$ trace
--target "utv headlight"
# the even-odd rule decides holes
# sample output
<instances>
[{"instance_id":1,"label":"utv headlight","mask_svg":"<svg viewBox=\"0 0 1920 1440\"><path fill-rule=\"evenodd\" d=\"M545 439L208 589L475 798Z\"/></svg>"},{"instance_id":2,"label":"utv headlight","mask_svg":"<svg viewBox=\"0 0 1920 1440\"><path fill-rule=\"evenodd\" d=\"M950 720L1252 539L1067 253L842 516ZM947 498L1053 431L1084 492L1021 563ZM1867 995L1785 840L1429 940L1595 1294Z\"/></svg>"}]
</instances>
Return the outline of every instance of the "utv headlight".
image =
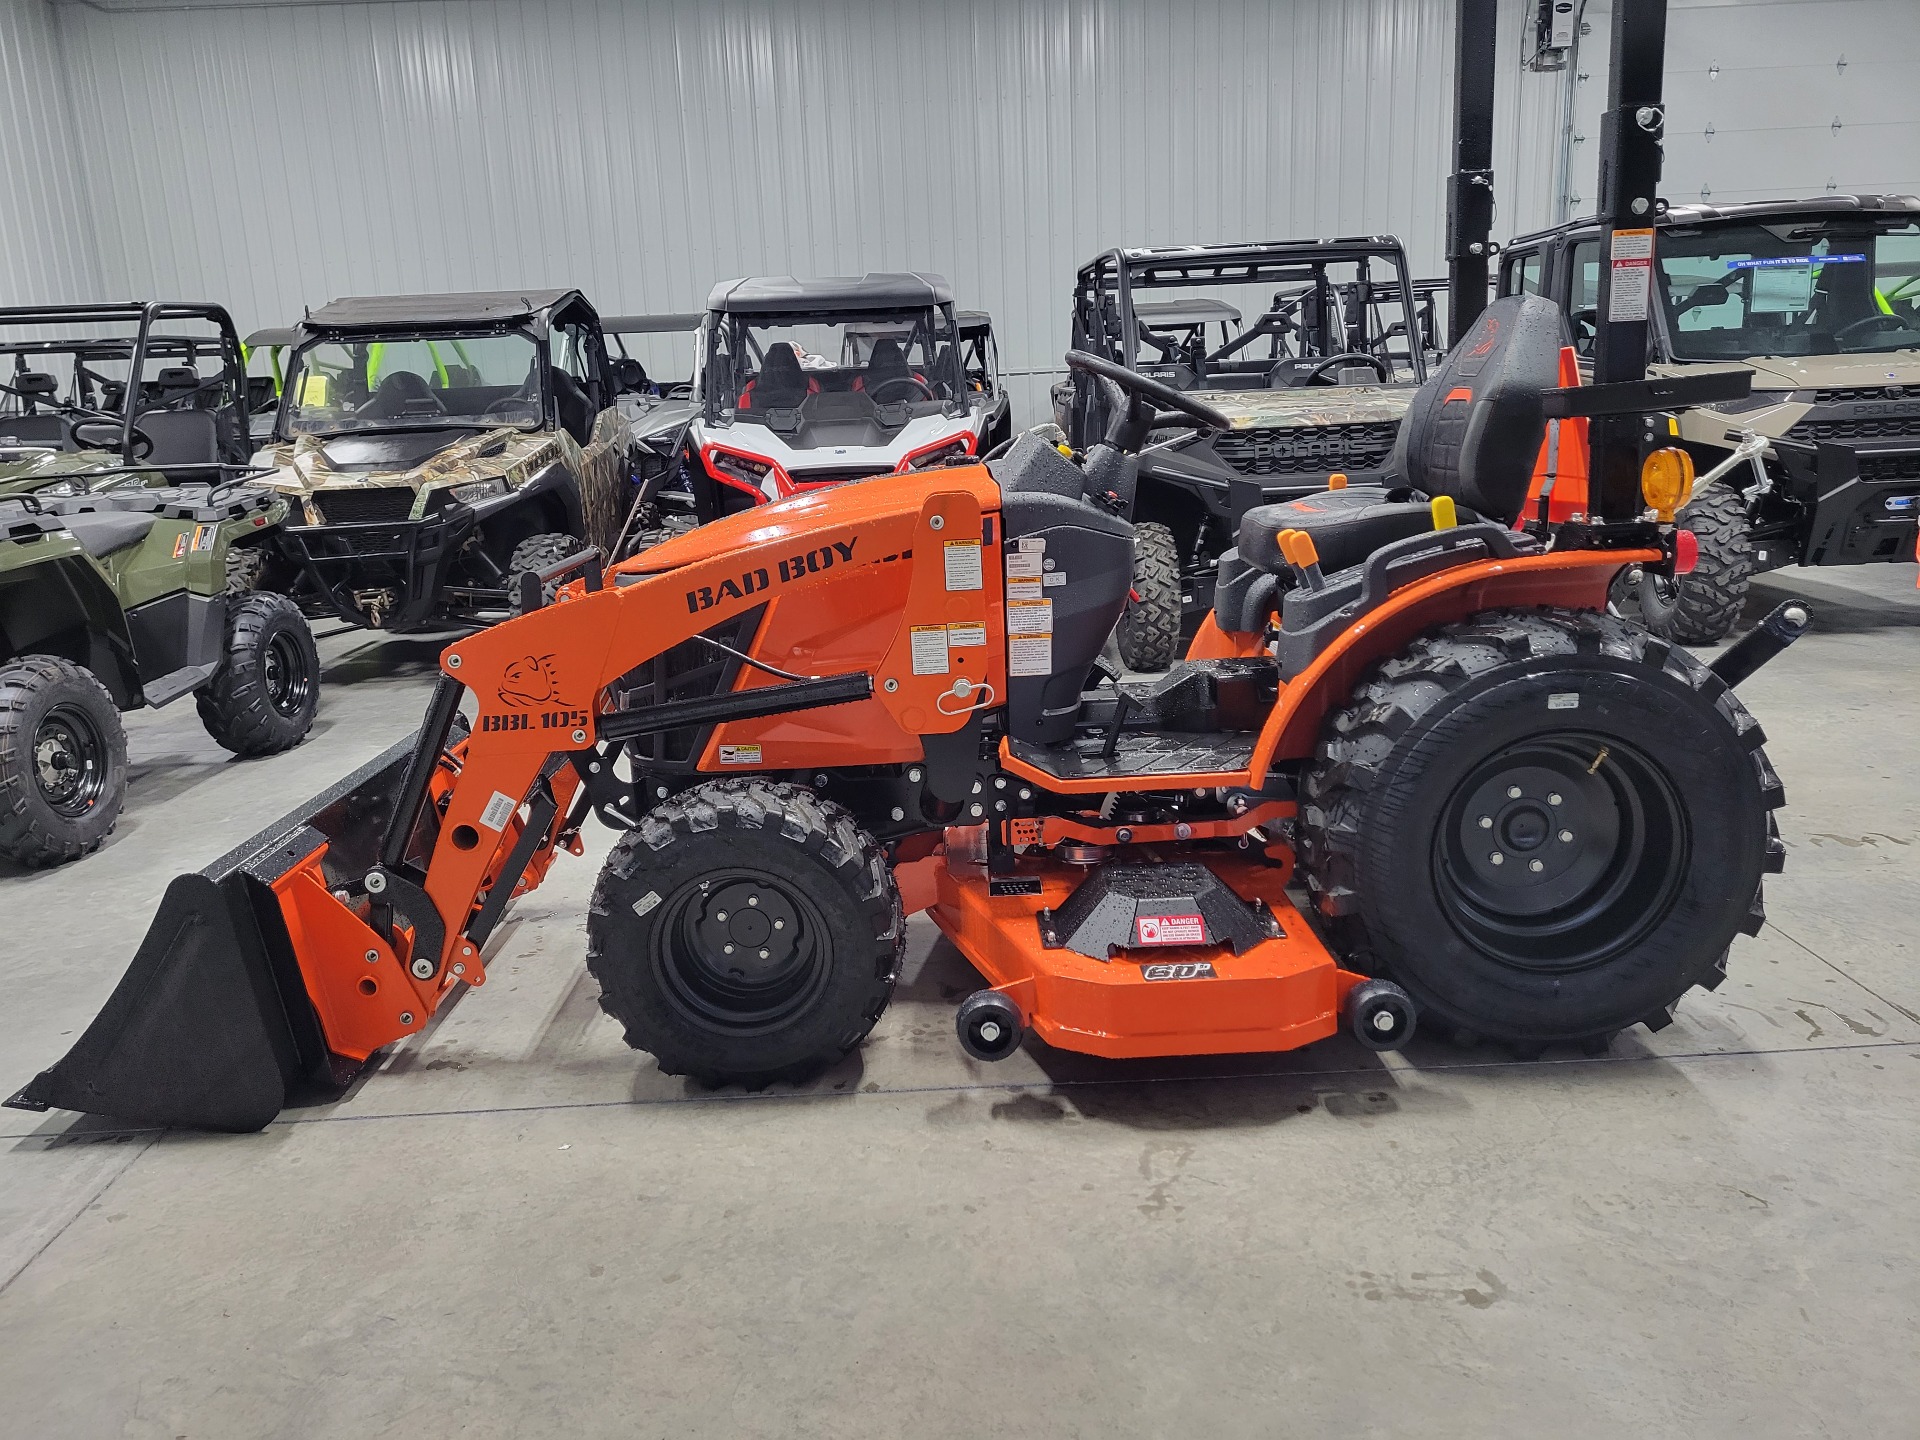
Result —
<instances>
[{"instance_id":1,"label":"utv headlight","mask_svg":"<svg viewBox=\"0 0 1920 1440\"><path fill-rule=\"evenodd\" d=\"M505 478L494 477L457 484L449 489L453 501L464 504L473 504L485 499L505 494L507 489Z\"/></svg>"}]
</instances>

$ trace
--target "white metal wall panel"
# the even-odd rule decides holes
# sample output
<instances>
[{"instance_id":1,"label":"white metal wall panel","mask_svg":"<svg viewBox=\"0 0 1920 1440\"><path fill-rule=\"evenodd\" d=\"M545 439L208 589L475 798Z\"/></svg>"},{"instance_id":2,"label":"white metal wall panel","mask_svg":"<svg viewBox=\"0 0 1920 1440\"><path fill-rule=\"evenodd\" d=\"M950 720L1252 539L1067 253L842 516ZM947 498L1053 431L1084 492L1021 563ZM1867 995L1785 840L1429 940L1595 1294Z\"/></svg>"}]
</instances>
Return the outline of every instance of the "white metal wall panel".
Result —
<instances>
[{"instance_id":1,"label":"white metal wall panel","mask_svg":"<svg viewBox=\"0 0 1920 1440\"><path fill-rule=\"evenodd\" d=\"M104 280L93 244L93 225L81 176L80 152L73 139L65 74L52 9L42 0L0 0L0 305L99 300Z\"/></svg>"},{"instance_id":2,"label":"white metal wall panel","mask_svg":"<svg viewBox=\"0 0 1920 1440\"><path fill-rule=\"evenodd\" d=\"M1662 193L1676 204L1702 200L1723 203L1828 192L1920 193L1920 0L1670 0L1665 88L1669 122ZM1586 138L1576 151L1574 191L1581 197L1580 213L1591 213L1596 201L1597 142L1607 83L1606 53L1611 15L1609 0L1590 0L1586 16L1594 32L1586 39L1589 79L1579 87L1578 131Z\"/></svg>"},{"instance_id":3,"label":"white metal wall panel","mask_svg":"<svg viewBox=\"0 0 1920 1440\"><path fill-rule=\"evenodd\" d=\"M744 273L929 268L951 276L963 304L993 312L1007 370L1045 374L1060 364L1072 271L1102 246L1383 231L1400 233L1423 274L1441 268L1452 75L1452 0L555 0L291 5L209 9L59 8L105 275L114 291L223 298L243 327L281 323L339 293L577 283L606 312L697 309L715 280ZM1501 219L1537 212L1552 181L1558 79L1518 73L1520 0L1503 0ZM1039 376L1015 386L1023 419L1045 414Z\"/></svg>"}]
</instances>

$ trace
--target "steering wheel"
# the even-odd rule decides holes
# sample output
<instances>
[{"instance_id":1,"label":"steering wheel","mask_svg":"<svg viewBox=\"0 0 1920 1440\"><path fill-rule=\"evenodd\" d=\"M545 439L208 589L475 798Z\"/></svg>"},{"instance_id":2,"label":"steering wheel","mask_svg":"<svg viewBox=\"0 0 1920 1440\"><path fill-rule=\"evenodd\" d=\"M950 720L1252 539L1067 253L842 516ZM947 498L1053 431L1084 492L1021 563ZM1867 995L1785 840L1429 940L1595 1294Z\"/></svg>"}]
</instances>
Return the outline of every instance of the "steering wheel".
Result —
<instances>
[{"instance_id":1,"label":"steering wheel","mask_svg":"<svg viewBox=\"0 0 1920 1440\"><path fill-rule=\"evenodd\" d=\"M910 387L919 392L919 399L930 401L936 398L928 385L916 377L910 375L892 377L884 380L867 393L870 400L876 404L886 403L883 398L884 393L898 387Z\"/></svg>"},{"instance_id":2,"label":"steering wheel","mask_svg":"<svg viewBox=\"0 0 1920 1440\"><path fill-rule=\"evenodd\" d=\"M1075 350L1066 353L1065 362L1068 368L1100 377L1133 394L1174 412L1194 424L1195 428L1226 430L1232 427L1232 421L1217 409L1170 386L1102 357ZM1173 422L1170 417L1156 416L1153 424L1163 427Z\"/></svg>"},{"instance_id":3,"label":"steering wheel","mask_svg":"<svg viewBox=\"0 0 1920 1440\"><path fill-rule=\"evenodd\" d=\"M1877 312L1845 325L1835 332L1833 337L1836 342L1844 342L1857 335L1864 336L1884 330L1896 330L1905 331L1911 328L1901 317L1883 312Z\"/></svg>"},{"instance_id":4,"label":"steering wheel","mask_svg":"<svg viewBox=\"0 0 1920 1440\"><path fill-rule=\"evenodd\" d=\"M1340 383L1337 379L1328 378L1327 372L1334 367L1349 364L1361 364L1369 366L1373 369L1382 383L1388 383L1392 376L1385 361L1375 355L1353 352L1348 352L1327 357L1311 368L1300 382L1301 385L1318 384L1334 385Z\"/></svg>"},{"instance_id":5,"label":"steering wheel","mask_svg":"<svg viewBox=\"0 0 1920 1440\"><path fill-rule=\"evenodd\" d=\"M122 421L110 417L83 416L65 419L67 447L74 450L111 449L119 444ZM146 432L136 425L131 431L128 459L136 463L148 459L154 448L154 442ZM88 431L111 432L89 438Z\"/></svg>"}]
</instances>

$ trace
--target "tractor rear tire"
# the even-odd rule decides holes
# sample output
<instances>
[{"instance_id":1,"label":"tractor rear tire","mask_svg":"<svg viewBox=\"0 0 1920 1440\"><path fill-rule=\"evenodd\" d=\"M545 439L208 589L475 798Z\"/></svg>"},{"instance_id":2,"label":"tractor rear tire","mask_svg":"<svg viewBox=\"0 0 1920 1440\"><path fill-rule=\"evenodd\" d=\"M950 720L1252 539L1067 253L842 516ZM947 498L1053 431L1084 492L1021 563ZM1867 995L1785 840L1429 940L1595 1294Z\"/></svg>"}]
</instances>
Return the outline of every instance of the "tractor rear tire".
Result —
<instances>
[{"instance_id":1,"label":"tractor rear tire","mask_svg":"<svg viewBox=\"0 0 1920 1440\"><path fill-rule=\"evenodd\" d=\"M512 551L507 568L509 609L520 613L522 576L543 570L586 549L586 542L574 536L560 532L547 532L532 536L519 542ZM570 575L542 583L542 606L552 604L562 586L575 577Z\"/></svg>"},{"instance_id":2,"label":"tractor rear tire","mask_svg":"<svg viewBox=\"0 0 1920 1440\"><path fill-rule=\"evenodd\" d=\"M1677 527L1692 532L1698 545L1698 559L1692 572L1666 580L1648 573L1638 584L1640 615L1645 626L1656 635L1688 645L1714 644L1725 638L1738 621L1745 605L1753 564L1750 524L1743 495L1730 487L1712 483L1677 514Z\"/></svg>"},{"instance_id":3,"label":"tractor rear tire","mask_svg":"<svg viewBox=\"0 0 1920 1440\"><path fill-rule=\"evenodd\" d=\"M286 596L271 592L257 592L229 598L226 650L220 669L195 693L199 717L211 737L226 750L248 757L278 754L297 746L309 732L319 709L320 663L312 631L298 606Z\"/></svg>"},{"instance_id":4,"label":"tractor rear tire","mask_svg":"<svg viewBox=\"0 0 1920 1440\"><path fill-rule=\"evenodd\" d=\"M1659 1029L1692 985L1717 986L1733 936L1761 927L1763 872L1778 870L1784 853L1770 813L1785 797L1762 748L1763 732L1725 684L1685 651L1616 618L1582 611L1488 612L1420 639L1372 672L1348 707L1331 715L1302 789L1300 862L1319 913L1351 967L1398 982L1436 1032L1466 1032L1529 1052L1551 1042L1590 1046L1639 1021Z\"/></svg>"},{"instance_id":5,"label":"tractor rear tire","mask_svg":"<svg viewBox=\"0 0 1920 1440\"><path fill-rule=\"evenodd\" d=\"M850 1054L868 1034L891 999L905 947L902 904L881 849L846 810L801 786L743 777L709 782L661 802L615 845L596 886L588 920L588 968L602 986L601 1008L624 1024L627 1044L654 1055L662 1071L713 1087L803 1080Z\"/></svg>"},{"instance_id":6,"label":"tractor rear tire","mask_svg":"<svg viewBox=\"0 0 1920 1440\"><path fill-rule=\"evenodd\" d=\"M114 828L123 807L128 775L127 740L117 707L103 684L85 668L57 656L29 655L0 666L0 854L34 869L70 862L97 849Z\"/></svg>"},{"instance_id":7,"label":"tractor rear tire","mask_svg":"<svg viewBox=\"0 0 1920 1440\"><path fill-rule=\"evenodd\" d=\"M1135 671L1161 671L1169 667L1176 658L1181 629L1183 605L1179 553L1171 530L1163 524L1148 522L1135 525L1132 593L1115 631L1122 659Z\"/></svg>"}]
</instances>

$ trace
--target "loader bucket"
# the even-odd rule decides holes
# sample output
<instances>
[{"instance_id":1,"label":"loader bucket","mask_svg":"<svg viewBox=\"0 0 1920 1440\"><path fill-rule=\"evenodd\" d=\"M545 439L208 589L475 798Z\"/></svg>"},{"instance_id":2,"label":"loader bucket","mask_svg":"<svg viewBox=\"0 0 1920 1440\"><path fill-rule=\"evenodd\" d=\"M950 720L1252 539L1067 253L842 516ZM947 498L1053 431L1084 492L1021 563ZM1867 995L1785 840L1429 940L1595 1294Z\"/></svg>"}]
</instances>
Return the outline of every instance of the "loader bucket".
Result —
<instances>
[{"instance_id":1,"label":"loader bucket","mask_svg":"<svg viewBox=\"0 0 1920 1440\"><path fill-rule=\"evenodd\" d=\"M325 869L345 871L371 862L416 742L399 743L203 870L174 878L128 970L105 1005L68 1054L4 1103L35 1112L57 1107L143 1124L242 1132L262 1129L302 1084L338 1084L346 1078L325 1048L272 883L325 848Z\"/></svg>"}]
</instances>

